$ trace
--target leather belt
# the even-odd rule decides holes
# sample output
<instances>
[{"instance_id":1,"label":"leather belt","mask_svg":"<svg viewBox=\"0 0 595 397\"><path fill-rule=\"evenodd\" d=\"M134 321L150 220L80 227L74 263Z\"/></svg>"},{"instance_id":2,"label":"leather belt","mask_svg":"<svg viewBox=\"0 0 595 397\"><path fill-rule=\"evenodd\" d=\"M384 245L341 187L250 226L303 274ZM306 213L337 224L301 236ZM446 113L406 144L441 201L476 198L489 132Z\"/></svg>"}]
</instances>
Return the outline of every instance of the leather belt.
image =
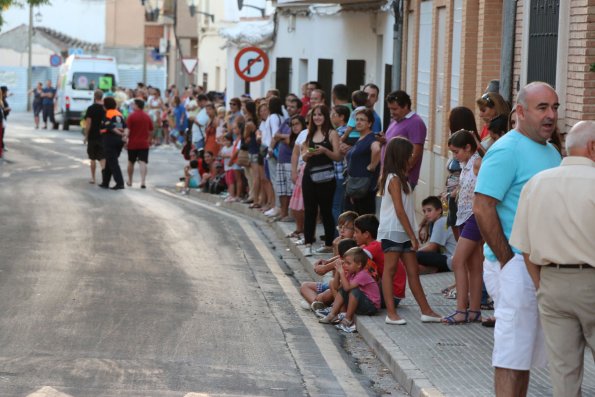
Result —
<instances>
[{"instance_id":1,"label":"leather belt","mask_svg":"<svg viewBox=\"0 0 595 397\"><path fill-rule=\"evenodd\" d=\"M553 267L554 267L558 269L583 269L593 268L593 267L587 264L559 264L551 263L544 266Z\"/></svg>"}]
</instances>

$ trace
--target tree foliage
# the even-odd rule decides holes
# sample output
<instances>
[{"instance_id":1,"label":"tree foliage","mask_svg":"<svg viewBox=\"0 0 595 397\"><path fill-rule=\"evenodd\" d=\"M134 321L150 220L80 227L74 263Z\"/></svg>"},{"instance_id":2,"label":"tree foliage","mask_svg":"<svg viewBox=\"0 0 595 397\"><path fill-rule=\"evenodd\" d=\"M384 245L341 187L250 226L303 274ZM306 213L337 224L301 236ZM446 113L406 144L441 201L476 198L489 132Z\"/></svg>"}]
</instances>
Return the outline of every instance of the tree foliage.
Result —
<instances>
[{"instance_id":1,"label":"tree foliage","mask_svg":"<svg viewBox=\"0 0 595 397\"><path fill-rule=\"evenodd\" d=\"M35 6L39 6L49 4L51 4L50 0L0 0L0 29L3 24L2 12L8 9L9 7L14 6L22 7L30 5Z\"/></svg>"}]
</instances>

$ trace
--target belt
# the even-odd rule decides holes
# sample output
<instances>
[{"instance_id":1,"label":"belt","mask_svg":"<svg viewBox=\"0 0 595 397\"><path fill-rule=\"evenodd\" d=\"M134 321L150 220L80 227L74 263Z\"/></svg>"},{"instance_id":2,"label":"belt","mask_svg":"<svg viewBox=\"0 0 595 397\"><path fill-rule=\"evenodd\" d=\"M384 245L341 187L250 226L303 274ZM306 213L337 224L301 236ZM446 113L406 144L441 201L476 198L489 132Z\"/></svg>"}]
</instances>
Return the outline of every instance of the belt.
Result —
<instances>
[{"instance_id":1,"label":"belt","mask_svg":"<svg viewBox=\"0 0 595 397\"><path fill-rule=\"evenodd\" d=\"M553 267L557 269L563 268L564 269L583 269L594 268L588 264L559 264L551 263L544 266L550 267Z\"/></svg>"}]
</instances>

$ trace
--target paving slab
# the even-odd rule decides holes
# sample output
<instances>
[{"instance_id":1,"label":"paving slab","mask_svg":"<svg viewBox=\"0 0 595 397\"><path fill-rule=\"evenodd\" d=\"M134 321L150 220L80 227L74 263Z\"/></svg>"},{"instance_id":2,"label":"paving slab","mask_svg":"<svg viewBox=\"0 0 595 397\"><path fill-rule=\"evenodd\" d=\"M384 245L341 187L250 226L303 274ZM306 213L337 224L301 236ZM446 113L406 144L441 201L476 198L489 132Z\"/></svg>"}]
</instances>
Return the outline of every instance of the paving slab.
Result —
<instances>
[{"instance_id":1,"label":"paving slab","mask_svg":"<svg viewBox=\"0 0 595 397\"><path fill-rule=\"evenodd\" d=\"M418 306L407 288L407 296L399 305L399 315L407 320L407 324L402 326L384 324L385 312L375 316L358 316L357 321L358 332L411 396L436 397L446 396L467 397L493 396L493 368L490 363L493 346L493 329L484 327L479 324L470 324L449 326L438 323L422 323ZM261 220L268 222L279 238L283 240L292 254L299 260L314 280L322 278L313 272L313 263L320 258L327 258L331 255L304 256L304 247L295 244L296 240L284 237L295 229L295 223L274 222L258 211L238 203L224 203L222 197L192 191L192 196ZM447 286L454 284L454 276L451 272L422 276L421 280L430 305L438 314L447 315L456 309L456 301L444 298L440 291ZM528 395L532 397L552 396L552 392L547 369L532 371ZM591 351L586 350L583 390L585 396L595 396L595 365ZM318 224L316 236L323 233L322 227ZM492 311L483 311L483 315L492 315Z\"/></svg>"}]
</instances>

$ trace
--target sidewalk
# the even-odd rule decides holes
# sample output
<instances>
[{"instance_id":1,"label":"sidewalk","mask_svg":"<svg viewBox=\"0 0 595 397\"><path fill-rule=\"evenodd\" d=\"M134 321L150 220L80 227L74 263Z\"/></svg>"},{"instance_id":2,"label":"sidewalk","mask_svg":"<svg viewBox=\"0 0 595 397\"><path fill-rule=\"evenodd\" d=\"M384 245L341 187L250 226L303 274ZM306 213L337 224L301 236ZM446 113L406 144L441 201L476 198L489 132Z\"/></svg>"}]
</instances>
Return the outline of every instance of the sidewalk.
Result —
<instances>
[{"instance_id":1,"label":"sidewalk","mask_svg":"<svg viewBox=\"0 0 595 397\"><path fill-rule=\"evenodd\" d=\"M419 308L408 290L407 296L399 306L399 315L407 320L407 325L402 326L388 325L384 323L384 313L374 316L358 316L357 321L358 332L393 374L397 380L413 397L424 396L438 397L442 396L465 397L493 396L493 369L491 365L491 354L493 346L493 330L477 324L451 326L435 323L421 324ZM445 299L440 292L445 287L454 283L454 275L449 273L422 276L421 280L430 304L437 313L444 315L450 314L455 308L455 300ZM303 256L303 246L295 246L295 240L283 237L294 230L295 223L269 222L270 225L280 238L284 238L290 250L301 262L314 279L321 278L312 271L313 262L323 257L319 255L308 258ZM258 211L249 209L247 205L236 203L224 203L222 197L191 191L190 197L198 198L267 222L268 218ZM551 396L552 393L547 370L531 371L531 382L529 388L529 396ZM584 396L595 395L595 366L590 350L585 356L585 369L583 385ZM490 315L494 312L484 311L483 315Z\"/></svg>"}]
</instances>

